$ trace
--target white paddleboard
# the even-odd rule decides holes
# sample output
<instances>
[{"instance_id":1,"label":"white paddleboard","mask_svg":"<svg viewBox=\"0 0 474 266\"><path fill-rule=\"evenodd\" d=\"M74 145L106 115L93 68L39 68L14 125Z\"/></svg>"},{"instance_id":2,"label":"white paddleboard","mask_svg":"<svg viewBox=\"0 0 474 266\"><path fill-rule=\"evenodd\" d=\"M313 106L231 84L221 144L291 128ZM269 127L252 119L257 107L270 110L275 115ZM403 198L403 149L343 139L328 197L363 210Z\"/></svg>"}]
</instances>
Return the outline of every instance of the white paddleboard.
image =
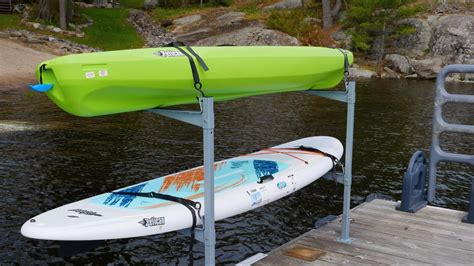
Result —
<instances>
[{"instance_id":1,"label":"white paddleboard","mask_svg":"<svg viewBox=\"0 0 474 266\"><path fill-rule=\"evenodd\" d=\"M318 152L305 149L297 149L301 146L317 149L340 159L343 153L343 145L336 138L320 136L301 139L267 149L215 163L215 219L219 220L257 208L286 196L304 187L319 178L332 169L333 165L332 159ZM139 196L106 193L59 207L32 218L22 226L21 233L26 237L38 239L72 241L114 239L135 237L158 234L190 228L193 220L190 210L181 204L166 200ZM203 204L200 214L204 214L204 179L202 166L116 190L123 192L154 192L188 199ZM197 224L201 224L202 220L198 217ZM262 177L267 177L261 184Z\"/></svg>"}]
</instances>

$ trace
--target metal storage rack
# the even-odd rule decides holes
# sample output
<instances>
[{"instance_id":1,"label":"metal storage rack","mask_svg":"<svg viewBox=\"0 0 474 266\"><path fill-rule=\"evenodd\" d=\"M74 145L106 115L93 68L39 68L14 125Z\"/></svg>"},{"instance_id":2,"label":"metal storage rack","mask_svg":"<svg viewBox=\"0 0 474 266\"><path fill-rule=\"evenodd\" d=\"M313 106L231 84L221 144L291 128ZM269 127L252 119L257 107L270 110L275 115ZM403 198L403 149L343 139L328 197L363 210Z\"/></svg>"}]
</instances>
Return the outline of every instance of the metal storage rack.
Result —
<instances>
[{"instance_id":1,"label":"metal storage rack","mask_svg":"<svg viewBox=\"0 0 474 266\"><path fill-rule=\"evenodd\" d=\"M152 109L151 112L197 126L202 128L203 132L204 182L204 207L203 228L196 228L195 239L204 243L205 249L205 265L215 265L215 247L216 239L215 234L214 191L214 173L213 169L214 159L214 129L215 125L214 112L214 101L213 97L201 97L199 100L201 111L187 111L160 109ZM342 231L339 242L350 243L349 231L350 201L352 178L352 158L355 105L355 82L344 80L345 91L305 91L309 94L347 103L346 148L345 155L344 188L344 195L342 227Z\"/></svg>"}]
</instances>

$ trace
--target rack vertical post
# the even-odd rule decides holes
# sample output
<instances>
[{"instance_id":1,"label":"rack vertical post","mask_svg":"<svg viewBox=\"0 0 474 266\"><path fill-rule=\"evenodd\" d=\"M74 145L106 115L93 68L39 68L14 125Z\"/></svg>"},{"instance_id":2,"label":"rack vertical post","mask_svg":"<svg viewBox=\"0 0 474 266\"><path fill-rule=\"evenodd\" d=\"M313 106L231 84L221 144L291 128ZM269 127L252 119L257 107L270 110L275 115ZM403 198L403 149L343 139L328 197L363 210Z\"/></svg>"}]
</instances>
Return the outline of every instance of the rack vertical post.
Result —
<instances>
[{"instance_id":1,"label":"rack vertical post","mask_svg":"<svg viewBox=\"0 0 474 266\"><path fill-rule=\"evenodd\" d=\"M204 168L204 206L203 229L196 231L196 240L203 242L205 247L205 265L215 265L215 226L214 181L214 172L213 168L214 160L214 129L215 125L214 118L214 101L213 97L202 97L198 99L202 111L187 111L160 109L153 109L148 111L197 126L202 128L203 132L203 146ZM186 235L189 231L183 230Z\"/></svg>"},{"instance_id":2,"label":"rack vertical post","mask_svg":"<svg viewBox=\"0 0 474 266\"><path fill-rule=\"evenodd\" d=\"M352 243L349 235L350 215L350 199L351 195L352 173L353 142L354 124L355 105L356 99L356 85L355 81L345 82L346 91L307 91L308 94L322 97L338 101L347 103L346 133L345 162L345 168L343 181L344 185L343 211L342 218L342 226L341 235L338 241L345 243Z\"/></svg>"}]
</instances>

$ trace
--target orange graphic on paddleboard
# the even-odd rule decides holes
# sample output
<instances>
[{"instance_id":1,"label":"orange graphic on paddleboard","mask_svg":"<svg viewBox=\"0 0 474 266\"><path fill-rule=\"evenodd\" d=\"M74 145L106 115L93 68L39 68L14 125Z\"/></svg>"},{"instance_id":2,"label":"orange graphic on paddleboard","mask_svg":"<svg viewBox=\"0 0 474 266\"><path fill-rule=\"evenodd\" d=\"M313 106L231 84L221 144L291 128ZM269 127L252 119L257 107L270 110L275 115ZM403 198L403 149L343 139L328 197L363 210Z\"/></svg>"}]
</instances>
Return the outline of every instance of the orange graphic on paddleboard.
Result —
<instances>
[{"instance_id":1,"label":"orange graphic on paddleboard","mask_svg":"<svg viewBox=\"0 0 474 266\"><path fill-rule=\"evenodd\" d=\"M186 171L165 177L165 179L159 191L161 193L166 192L171 186L175 186L176 191L181 190L184 186L184 188L191 187L193 191L197 192L203 184L204 178L204 172L203 167L196 168ZM220 170L226 163L226 161L222 161L224 162L219 162L214 164L214 171Z\"/></svg>"}]
</instances>

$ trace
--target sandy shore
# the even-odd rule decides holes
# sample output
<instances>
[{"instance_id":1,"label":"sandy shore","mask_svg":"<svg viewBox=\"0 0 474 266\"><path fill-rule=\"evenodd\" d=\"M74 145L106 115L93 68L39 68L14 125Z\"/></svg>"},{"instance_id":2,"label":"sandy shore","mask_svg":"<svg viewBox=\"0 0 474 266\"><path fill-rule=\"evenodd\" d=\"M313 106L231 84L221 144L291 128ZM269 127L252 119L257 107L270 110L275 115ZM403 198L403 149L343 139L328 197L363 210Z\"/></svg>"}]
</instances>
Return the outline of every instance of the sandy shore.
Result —
<instances>
[{"instance_id":1,"label":"sandy shore","mask_svg":"<svg viewBox=\"0 0 474 266\"><path fill-rule=\"evenodd\" d=\"M46 52L42 52L23 45L22 43L7 39L0 38L0 88L17 87L22 86L28 83L33 83L37 82L34 73L36 65L43 61L56 57L57 56Z\"/></svg>"}]
</instances>

